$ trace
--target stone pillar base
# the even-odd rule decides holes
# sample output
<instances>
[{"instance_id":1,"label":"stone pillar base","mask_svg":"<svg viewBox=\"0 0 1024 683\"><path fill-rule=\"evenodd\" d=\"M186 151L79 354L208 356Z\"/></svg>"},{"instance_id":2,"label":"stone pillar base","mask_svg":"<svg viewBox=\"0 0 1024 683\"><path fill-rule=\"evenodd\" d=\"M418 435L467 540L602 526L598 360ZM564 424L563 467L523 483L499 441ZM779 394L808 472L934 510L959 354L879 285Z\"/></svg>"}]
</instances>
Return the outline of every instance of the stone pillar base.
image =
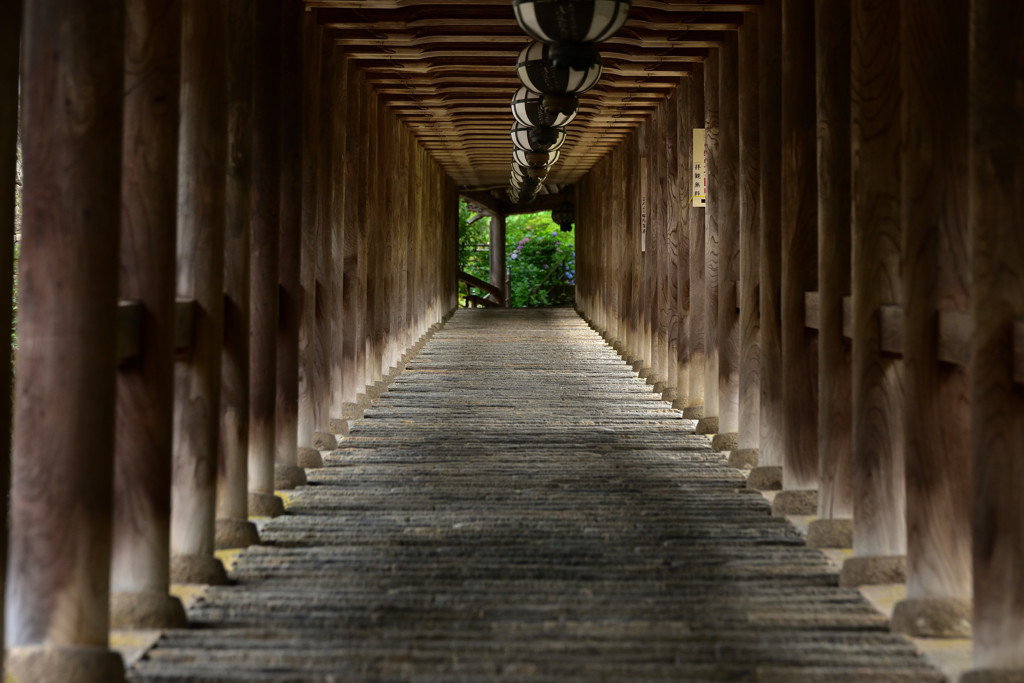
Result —
<instances>
[{"instance_id":1,"label":"stone pillar base","mask_svg":"<svg viewBox=\"0 0 1024 683\"><path fill-rule=\"evenodd\" d=\"M247 520L233 519L217 519L215 525L215 548L219 550L228 549L243 548L259 544L260 540L255 525Z\"/></svg>"},{"instance_id":2,"label":"stone pillar base","mask_svg":"<svg viewBox=\"0 0 1024 683\"><path fill-rule=\"evenodd\" d=\"M979 669L963 673L959 679L959 683L1024 683L1024 669Z\"/></svg>"},{"instance_id":3,"label":"stone pillar base","mask_svg":"<svg viewBox=\"0 0 1024 683\"><path fill-rule=\"evenodd\" d=\"M747 480L747 487L755 490L764 491L781 490L782 486L782 466L759 466L752 469Z\"/></svg>"},{"instance_id":4,"label":"stone pillar base","mask_svg":"<svg viewBox=\"0 0 1024 683\"><path fill-rule=\"evenodd\" d=\"M636 371L640 379L646 380L651 374L652 370L651 366L643 365L643 361L637 361L642 364Z\"/></svg>"},{"instance_id":5,"label":"stone pillar base","mask_svg":"<svg viewBox=\"0 0 1024 683\"><path fill-rule=\"evenodd\" d=\"M853 519L816 519L809 524L808 533L806 541L808 546L819 548L852 548L853 534Z\"/></svg>"},{"instance_id":6,"label":"stone pillar base","mask_svg":"<svg viewBox=\"0 0 1024 683\"><path fill-rule=\"evenodd\" d=\"M644 366L643 359L631 358L627 358L627 363L629 363L634 372L639 372Z\"/></svg>"},{"instance_id":7,"label":"stone pillar base","mask_svg":"<svg viewBox=\"0 0 1024 683\"><path fill-rule=\"evenodd\" d=\"M365 395L371 400L375 400L380 398L381 392L380 383L379 381L365 387Z\"/></svg>"},{"instance_id":8,"label":"stone pillar base","mask_svg":"<svg viewBox=\"0 0 1024 683\"><path fill-rule=\"evenodd\" d=\"M332 418L329 420L328 427L330 433L336 436L345 436L349 435L350 429L350 424L348 419L344 418Z\"/></svg>"},{"instance_id":9,"label":"stone pillar base","mask_svg":"<svg viewBox=\"0 0 1024 683\"><path fill-rule=\"evenodd\" d=\"M855 556L847 559L844 563L839 576L839 586L844 587L855 587L864 585L896 584L905 582L905 556Z\"/></svg>"},{"instance_id":10,"label":"stone pillar base","mask_svg":"<svg viewBox=\"0 0 1024 683\"><path fill-rule=\"evenodd\" d=\"M718 416L706 416L699 419L695 432L698 435L709 435L717 433L719 426L719 420Z\"/></svg>"},{"instance_id":11,"label":"stone pillar base","mask_svg":"<svg viewBox=\"0 0 1024 683\"><path fill-rule=\"evenodd\" d=\"M360 410L364 410L369 407L371 403L371 398L364 393L356 395L356 405Z\"/></svg>"},{"instance_id":12,"label":"stone pillar base","mask_svg":"<svg viewBox=\"0 0 1024 683\"><path fill-rule=\"evenodd\" d=\"M168 594L154 591L133 593L123 592L111 593L110 604L110 629L143 629L160 630L172 628L184 628L188 626L188 620L181 602L178 598Z\"/></svg>"},{"instance_id":13,"label":"stone pillar base","mask_svg":"<svg viewBox=\"0 0 1024 683\"><path fill-rule=\"evenodd\" d=\"M285 514L283 499L271 493L259 492L249 492L248 497L248 504L249 514L253 516L268 517L276 517Z\"/></svg>"},{"instance_id":14,"label":"stone pillar base","mask_svg":"<svg viewBox=\"0 0 1024 683\"><path fill-rule=\"evenodd\" d=\"M323 467L323 460L319 450L308 448L297 448L297 467L310 469Z\"/></svg>"},{"instance_id":15,"label":"stone pillar base","mask_svg":"<svg viewBox=\"0 0 1024 683\"><path fill-rule=\"evenodd\" d=\"M648 383L651 384L653 392L656 394L662 394L665 389L667 385L663 380L658 379L652 383L650 380L652 378L648 378Z\"/></svg>"},{"instance_id":16,"label":"stone pillar base","mask_svg":"<svg viewBox=\"0 0 1024 683\"><path fill-rule=\"evenodd\" d=\"M731 432L729 433L715 433L712 439L711 446L712 450L718 452L731 451L737 447L738 443L738 432Z\"/></svg>"},{"instance_id":17,"label":"stone pillar base","mask_svg":"<svg viewBox=\"0 0 1024 683\"><path fill-rule=\"evenodd\" d=\"M333 434L322 432L314 432L312 447L317 451L331 450L337 448L338 444L337 437Z\"/></svg>"},{"instance_id":18,"label":"stone pillar base","mask_svg":"<svg viewBox=\"0 0 1024 683\"><path fill-rule=\"evenodd\" d=\"M6 654L5 681L31 683L121 683L125 681L123 660L118 653L99 647L72 647L16 646L8 649Z\"/></svg>"},{"instance_id":19,"label":"stone pillar base","mask_svg":"<svg viewBox=\"0 0 1024 683\"><path fill-rule=\"evenodd\" d=\"M349 420L362 418L364 414L364 409L357 403L343 403L341 413L341 418Z\"/></svg>"},{"instance_id":20,"label":"stone pillar base","mask_svg":"<svg viewBox=\"0 0 1024 683\"><path fill-rule=\"evenodd\" d=\"M678 388L671 386L667 386L657 392L662 395L662 400L669 402L674 402L678 397Z\"/></svg>"},{"instance_id":21,"label":"stone pillar base","mask_svg":"<svg viewBox=\"0 0 1024 683\"><path fill-rule=\"evenodd\" d=\"M915 637L934 638L969 638L972 634L972 606L969 600L954 598L925 598L921 599L905 599L896 604L890 621L892 630Z\"/></svg>"},{"instance_id":22,"label":"stone pillar base","mask_svg":"<svg viewBox=\"0 0 1024 683\"><path fill-rule=\"evenodd\" d=\"M275 465L274 472L274 483L275 489L286 490L293 489L306 484L307 482L304 469L296 466ZM316 456L320 457L318 451Z\"/></svg>"},{"instance_id":23,"label":"stone pillar base","mask_svg":"<svg viewBox=\"0 0 1024 683\"><path fill-rule=\"evenodd\" d=\"M775 497L772 503L772 516L796 515L816 515L818 498L817 490L791 490L781 490Z\"/></svg>"},{"instance_id":24,"label":"stone pillar base","mask_svg":"<svg viewBox=\"0 0 1024 683\"><path fill-rule=\"evenodd\" d=\"M692 419L699 420L704 418L704 409L703 405L694 405L692 406L685 406L683 409L683 417L686 419Z\"/></svg>"},{"instance_id":25,"label":"stone pillar base","mask_svg":"<svg viewBox=\"0 0 1024 683\"><path fill-rule=\"evenodd\" d=\"M759 449L753 448L747 448L743 449L732 449L729 456L728 466L733 468L742 469L749 469L757 467L759 458Z\"/></svg>"},{"instance_id":26,"label":"stone pillar base","mask_svg":"<svg viewBox=\"0 0 1024 683\"><path fill-rule=\"evenodd\" d=\"M172 555L170 565L170 579L173 584L191 584L224 585L228 584L226 572L220 560L213 556L193 555Z\"/></svg>"}]
</instances>

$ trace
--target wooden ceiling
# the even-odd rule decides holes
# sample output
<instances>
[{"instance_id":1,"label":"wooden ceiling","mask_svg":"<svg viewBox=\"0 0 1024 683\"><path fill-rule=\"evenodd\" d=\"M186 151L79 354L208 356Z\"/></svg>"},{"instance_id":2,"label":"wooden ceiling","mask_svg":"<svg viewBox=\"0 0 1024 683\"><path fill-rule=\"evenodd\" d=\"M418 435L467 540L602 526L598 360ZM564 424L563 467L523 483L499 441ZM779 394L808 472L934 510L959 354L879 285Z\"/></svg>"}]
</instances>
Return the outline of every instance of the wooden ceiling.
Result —
<instances>
[{"instance_id":1,"label":"wooden ceiling","mask_svg":"<svg viewBox=\"0 0 1024 683\"><path fill-rule=\"evenodd\" d=\"M306 0L307 10L314 12L333 40L357 60L377 92L443 166L462 190L503 190L507 185L513 147L508 133L513 121L508 103L520 84L515 71L516 55L529 40L515 21L511 0ZM638 125L726 33L741 25L743 12L757 10L762 2L633 0L628 21L614 37L598 45L604 69L599 85L580 97L580 114L567 128L567 139L559 160L546 179L548 193L577 182L598 160Z\"/></svg>"}]
</instances>

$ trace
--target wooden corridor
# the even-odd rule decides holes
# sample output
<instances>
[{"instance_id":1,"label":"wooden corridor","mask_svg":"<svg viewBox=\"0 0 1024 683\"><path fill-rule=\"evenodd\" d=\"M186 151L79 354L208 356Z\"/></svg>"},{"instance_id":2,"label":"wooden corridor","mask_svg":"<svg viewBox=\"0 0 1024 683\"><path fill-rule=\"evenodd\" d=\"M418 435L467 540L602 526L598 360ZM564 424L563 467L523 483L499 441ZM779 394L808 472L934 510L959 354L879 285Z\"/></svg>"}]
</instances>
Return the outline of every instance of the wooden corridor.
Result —
<instances>
[{"instance_id":1,"label":"wooden corridor","mask_svg":"<svg viewBox=\"0 0 1024 683\"><path fill-rule=\"evenodd\" d=\"M425 680L925 681L942 680L855 590L837 587L837 571L756 493L681 413L662 400L572 310L461 310L435 334L385 392L292 498L287 513L261 529L262 544L243 550L232 572L233 586L211 586L188 613L193 628L169 631L127 674L134 681L248 681Z\"/></svg>"}]
</instances>

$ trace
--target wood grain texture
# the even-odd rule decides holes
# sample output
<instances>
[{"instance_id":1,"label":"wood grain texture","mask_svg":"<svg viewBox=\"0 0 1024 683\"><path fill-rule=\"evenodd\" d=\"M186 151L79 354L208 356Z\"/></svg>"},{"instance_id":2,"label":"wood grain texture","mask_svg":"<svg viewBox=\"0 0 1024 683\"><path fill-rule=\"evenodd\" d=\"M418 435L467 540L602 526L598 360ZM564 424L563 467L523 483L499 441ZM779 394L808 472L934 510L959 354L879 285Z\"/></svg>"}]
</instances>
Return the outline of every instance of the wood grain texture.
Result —
<instances>
[{"instance_id":1,"label":"wood grain texture","mask_svg":"<svg viewBox=\"0 0 1024 683\"><path fill-rule=\"evenodd\" d=\"M24 172L23 229L19 267L19 349L16 368L8 578L7 645L41 645L51 648L83 646L106 648L111 536L114 434L117 268L119 244L123 85L123 3L73 0L45 0L25 4L22 95Z\"/></svg>"},{"instance_id":2,"label":"wood grain texture","mask_svg":"<svg viewBox=\"0 0 1024 683\"><path fill-rule=\"evenodd\" d=\"M717 322L719 409L719 432L736 434L739 430L740 354L739 343L740 318L737 308L740 271L739 122L739 69L738 36L731 32L720 49L719 88L719 140L716 163L718 180L715 184L718 200L716 210L719 236L718 269L719 305Z\"/></svg>"},{"instance_id":3,"label":"wood grain texture","mask_svg":"<svg viewBox=\"0 0 1024 683\"><path fill-rule=\"evenodd\" d=\"M843 298L851 292L850 182L850 6L848 0L818 0L815 5L817 131L818 281L814 299L817 325L811 325L810 291L805 293L806 326L818 329L819 350L818 457L819 468L818 516L823 519L849 519L853 517L852 475L852 393L851 374L852 346L843 336Z\"/></svg>"},{"instance_id":4,"label":"wood grain texture","mask_svg":"<svg viewBox=\"0 0 1024 683\"><path fill-rule=\"evenodd\" d=\"M220 421L220 445L218 453L217 519L246 521L248 517L248 456L250 297L252 226L252 112L255 48L253 33L255 4L246 0L227 0L229 34L227 73L228 138L224 244L224 327L221 368Z\"/></svg>"},{"instance_id":5,"label":"wood grain texture","mask_svg":"<svg viewBox=\"0 0 1024 683\"><path fill-rule=\"evenodd\" d=\"M904 387L902 362L882 353L881 306L901 303L900 110L899 20L892 4L873 0L853 0L851 31L852 211L853 435L855 525L854 554L858 556L904 555L906 547L904 464Z\"/></svg>"},{"instance_id":6,"label":"wood grain texture","mask_svg":"<svg viewBox=\"0 0 1024 683\"><path fill-rule=\"evenodd\" d=\"M214 545L215 492L219 427L221 346L223 339L223 302L225 195L227 170L226 27L225 7L196 0L184 0L178 170L177 271L176 298L195 301L193 344L189 353L178 355L175 365L171 554L212 559Z\"/></svg>"},{"instance_id":7,"label":"wood grain texture","mask_svg":"<svg viewBox=\"0 0 1024 683\"><path fill-rule=\"evenodd\" d=\"M976 0L971 4L969 126L971 146L969 224L972 228L972 307L975 329L972 348L971 383L973 509L974 665L979 668L1024 669L1024 580L1020 568L1024 562L1024 498L1020 494L1020 482L1024 481L1024 394L1013 383L1012 364L1015 325L1024 314L1024 235L1020 223L1024 210L1024 87L1021 83L1024 61L1020 38L1024 28L1024 5L986 0Z\"/></svg>"},{"instance_id":8,"label":"wood grain texture","mask_svg":"<svg viewBox=\"0 0 1024 683\"><path fill-rule=\"evenodd\" d=\"M248 490L272 494L274 489L275 437L275 409L277 366L277 335L279 316L279 223L281 216L281 145L279 99L281 95L281 59L280 10L276 3L261 2L256 4L255 29L255 72L252 126L252 228L250 264L250 289Z\"/></svg>"},{"instance_id":9,"label":"wood grain texture","mask_svg":"<svg viewBox=\"0 0 1024 683\"><path fill-rule=\"evenodd\" d=\"M940 5L913 0L901 2L901 75L904 95L902 163L903 287L903 356L905 372L905 433L907 528L907 598L971 598L970 386L966 368L940 364L937 328L941 309L970 310L970 251L966 196L961 189L968 172L968 107L962 93L968 89L968 0L944 0Z\"/></svg>"},{"instance_id":10,"label":"wood grain texture","mask_svg":"<svg viewBox=\"0 0 1024 683\"><path fill-rule=\"evenodd\" d=\"M328 419L341 419L345 400L345 378L346 370L345 341L347 334L348 321L345 316L345 231L349 208L348 195L348 182L353 179L347 174L346 151L349 133L349 113L348 102L350 70L342 49L334 46L330 58L333 64L331 85L329 90L331 125L333 130L330 157L330 169L331 215L327 226L330 233L330 250L327 265L330 269L331 292L329 316L331 324L331 336L328 377Z\"/></svg>"},{"instance_id":11,"label":"wood grain texture","mask_svg":"<svg viewBox=\"0 0 1024 683\"><path fill-rule=\"evenodd\" d=\"M759 105L761 95L759 65L759 16L753 12L744 15L744 24L739 33L738 129L739 139L738 195L739 203L739 352L738 449L754 449L760 446L760 317L759 313L760 247L760 130Z\"/></svg>"},{"instance_id":12,"label":"wood grain texture","mask_svg":"<svg viewBox=\"0 0 1024 683\"><path fill-rule=\"evenodd\" d=\"M357 189L363 177L362 172L360 150L364 126L363 112L364 82L356 69L354 62L348 61L345 66L348 76L345 98L347 126L351 133L345 137L344 176L347 185L351 185L351 190L344 193L343 235L344 248L342 298L343 316L345 323L341 337L343 364L342 379L343 385L342 396L345 403L354 403L363 386L358 362L363 352L361 343L364 318L362 303L365 292L364 280L360 276L361 257L360 206L363 199Z\"/></svg>"},{"instance_id":13,"label":"wood grain texture","mask_svg":"<svg viewBox=\"0 0 1024 683\"><path fill-rule=\"evenodd\" d=\"M315 427L316 383L318 369L316 299L317 289L318 211L317 202L321 124L320 91L321 85L322 31L313 15L306 13L303 18L302 30L301 95L303 101L301 129L301 187L299 331L298 341L297 448L312 448Z\"/></svg>"},{"instance_id":14,"label":"wood grain texture","mask_svg":"<svg viewBox=\"0 0 1024 683\"><path fill-rule=\"evenodd\" d=\"M665 246L664 277L665 298L662 311L666 326L665 369L665 381L671 398L678 395L680 364L680 330L682 323L679 295L679 273L681 269L679 254L679 242L681 233L680 216L682 208L681 195L689 173L680 175L679 149L679 122L678 95L681 84L667 99L663 117L663 127L661 131L661 143L664 147L664 172L663 201L665 205Z\"/></svg>"},{"instance_id":15,"label":"wood grain texture","mask_svg":"<svg viewBox=\"0 0 1024 683\"><path fill-rule=\"evenodd\" d=\"M670 188L670 202L672 189L678 189L679 195L676 280L677 284L677 307L679 316L677 362L678 370L676 382L677 392L676 407L685 407L689 401L691 340L689 324L691 302L690 291L690 259L691 229L690 188L692 169L692 130L690 124L690 100L692 76L681 80L675 91L674 106L676 111L675 142L677 157L677 167L678 188Z\"/></svg>"},{"instance_id":16,"label":"wood grain texture","mask_svg":"<svg viewBox=\"0 0 1024 683\"><path fill-rule=\"evenodd\" d=\"M708 184L705 220L704 261L705 280L704 284L705 304L705 359L704 417L719 416L719 335L718 330L720 283L720 269L719 265L720 243L719 205L725 197L721 183L719 148L720 140L720 72L722 48L711 51L704 65L704 118Z\"/></svg>"},{"instance_id":17,"label":"wood grain texture","mask_svg":"<svg viewBox=\"0 0 1024 683\"><path fill-rule=\"evenodd\" d=\"M169 586L169 554L173 395L175 264L175 236L182 8L180 0L134 0L126 4L125 61L120 260L118 294L120 300L133 300L139 304L138 355L118 369L116 395L113 549L111 559L111 591L128 593L149 592L166 594Z\"/></svg>"},{"instance_id":18,"label":"wood grain texture","mask_svg":"<svg viewBox=\"0 0 1024 683\"><path fill-rule=\"evenodd\" d=\"M314 326L312 346L313 361L310 388L312 395L312 424L315 432L329 432L332 369L332 353L335 337L334 300L338 292L334 286L331 260L334 250L335 231L333 179L334 119L332 111L335 89L334 73L336 65L334 57L335 47L322 35L320 45L317 99L311 104L318 108L317 120L318 134L314 142L316 151L309 161L316 164L315 189L315 218L314 249L308 262L315 270L314 298Z\"/></svg>"},{"instance_id":19,"label":"wood grain texture","mask_svg":"<svg viewBox=\"0 0 1024 683\"><path fill-rule=\"evenodd\" d=\"M817 200L814 6L813 0L782 0L782 113L781 171L783 177L781 207L781 333L783 372L783 487L789 489L812 489L817 487L818 471L817 411L818 407L818 334L805 327L804 298L806 291L816 291L818 287L817 249Z\"/></svg>"},{"instance_id":20,"label":"wood grain texture","mask_svg":"<svg viewBox=\"0 0 1024 683\"><path fill-rule=\"evenodd\" d=\"M298 437L298 389L299 333L302 295L300 286L301 250L302 144L303 99L302 92L301 4L296 0L281 3L281 95L279 103L281 158L280 181L281 185L278 257L279 316L277 338L277 375L275 399L275 464L287 467L296 465Z\"/></svg>"},{"instance_id":21,"label":"wood grain texture","mask_svg":"<svg viewBox=\"0 0 1024 683\"><path fill-rule=\"evenodd\" d=\"M688 319L689 355L689 393L686 406L699 407L704 405L705 395L705 380L707 373L706 334L706 281L705 254L706 208L694 206L692 200L689 205L690 249L689 272L689 293L690 311ZM704 82L706 77L704 65L696 65L692 73L689 85L688 127L692 133L692 129L704 127Z\"/></svg>"},{"instance_id":22,"label":"wood grain texture","mask_svg":"<svg viewBox=\"0 0 1024 683\"><path fill-rule=\"evenodd\" d=\"M759 277L761 386L760 399L760 443L759 466L781 466L783 462L783 431L781 316L781 192L781 0L766 0L760 19L760 40L759 47L760 79L763 96L759 104L761 167L760 199L761 221Z\"/></svg>"}]
</instances>

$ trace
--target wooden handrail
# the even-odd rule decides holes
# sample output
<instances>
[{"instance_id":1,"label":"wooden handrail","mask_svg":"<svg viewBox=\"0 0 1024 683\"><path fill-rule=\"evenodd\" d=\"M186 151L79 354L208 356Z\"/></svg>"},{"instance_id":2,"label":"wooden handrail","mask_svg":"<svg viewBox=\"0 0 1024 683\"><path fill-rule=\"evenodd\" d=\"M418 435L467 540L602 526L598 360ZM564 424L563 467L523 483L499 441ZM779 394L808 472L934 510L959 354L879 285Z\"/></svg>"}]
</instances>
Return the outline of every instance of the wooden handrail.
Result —
<instances>
[{"instance_id":1,"label":"wooden handrail","mask_svg":"<svg viewBox=\"0 0 1024 683\"><path fill-rule=\"evenodd\" d=\"M469 274L459 270L459 279L467 283L468 285L482 289L493 296L496 300L500 301L502 298L502 293L500 288Z\"/></svg>"}]
</instances>

